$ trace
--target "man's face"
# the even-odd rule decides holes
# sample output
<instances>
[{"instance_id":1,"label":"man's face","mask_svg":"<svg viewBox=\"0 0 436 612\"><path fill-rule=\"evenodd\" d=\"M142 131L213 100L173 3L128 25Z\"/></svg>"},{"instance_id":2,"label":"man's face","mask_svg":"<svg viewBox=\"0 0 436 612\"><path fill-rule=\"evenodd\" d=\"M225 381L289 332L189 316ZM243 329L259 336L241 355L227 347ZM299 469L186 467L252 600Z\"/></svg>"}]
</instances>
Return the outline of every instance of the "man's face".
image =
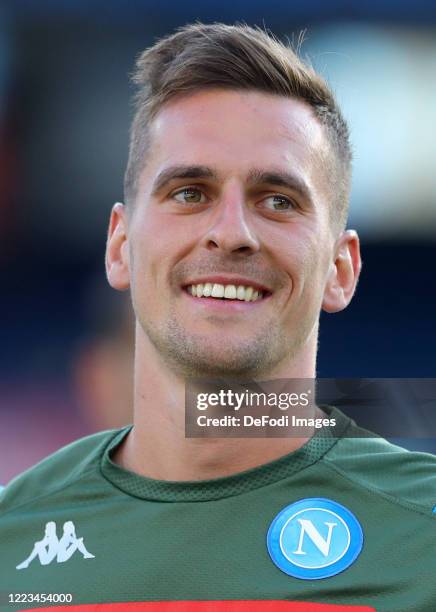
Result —
<instances>
[{"instance_id":1,"label":"man's face","mask_svg":"<svg viewBox=\"0 0 436 612\"><path fill-rule=\"evenodd\" d=\"M151 149L139 182L138 194L127 224L130 282L134 306L139 325L166 362L185 375L238 376L266 376L287 359L297 358L309 342L315 347L318 320L328 276L331 269L335 240L329 219L330 189L326 162L331 154L323 129L307 105L300 101L254 92L207 90L167 103L151 124ZM213 295L198 297L200 286ZM223 288L231 299L221 298Z\"/></svg>"}]
</instances>

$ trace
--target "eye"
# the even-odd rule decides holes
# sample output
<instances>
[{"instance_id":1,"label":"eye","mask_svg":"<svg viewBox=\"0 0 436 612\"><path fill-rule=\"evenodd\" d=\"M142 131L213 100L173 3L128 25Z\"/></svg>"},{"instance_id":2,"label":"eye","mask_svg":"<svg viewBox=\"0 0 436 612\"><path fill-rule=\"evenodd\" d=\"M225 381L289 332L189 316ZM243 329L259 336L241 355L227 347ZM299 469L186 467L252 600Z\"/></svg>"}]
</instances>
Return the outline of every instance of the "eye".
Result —
<instances>
[{"instance_id":1,"label":"eye","mask_svg":"<svg viewBox=\"0 0 436 612\"><path fill-rule=\"evenodd\" d=\"M263 201L265 203L265 207L269 210L278 211L287 211L296 208L296 204L290 199L284 196L280 195L273 195L265 198Z\"/></svg>"},{"instance_id":2,"label":"eye","mask_svg":"<svg viewBox=\"0 0 436 612\"><path fill-rule=\"evenodd\" d=\"M206 202L206 197L200 189L193 187L186 187L182 189L173 193L171 197L181 204L197 204Z\"/></svg>"}]
</instances>

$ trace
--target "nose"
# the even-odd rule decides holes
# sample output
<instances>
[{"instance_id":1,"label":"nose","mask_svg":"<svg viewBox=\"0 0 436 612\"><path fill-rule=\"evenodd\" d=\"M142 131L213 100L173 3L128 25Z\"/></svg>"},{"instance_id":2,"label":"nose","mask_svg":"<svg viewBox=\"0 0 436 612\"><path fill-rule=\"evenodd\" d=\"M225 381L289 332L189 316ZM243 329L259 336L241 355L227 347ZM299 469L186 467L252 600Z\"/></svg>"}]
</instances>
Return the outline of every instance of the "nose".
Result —
<instances>
[{"instance_id":1,"label":"nose","mask_svg":"<svg viewBox=\"0 0 436 612\"><path fill-rule=\"evenodd\" d=\"M222 195L214 211L213 219L203 239L204 246L209 250L214 250L218 249L228 254L233 253L238 253L248 255L257 252L260 247L259 241L252 227L250 227L248 220L249 212L246 205L244 194L238 189L232 188Z\"/></svg>"}]
</instances>

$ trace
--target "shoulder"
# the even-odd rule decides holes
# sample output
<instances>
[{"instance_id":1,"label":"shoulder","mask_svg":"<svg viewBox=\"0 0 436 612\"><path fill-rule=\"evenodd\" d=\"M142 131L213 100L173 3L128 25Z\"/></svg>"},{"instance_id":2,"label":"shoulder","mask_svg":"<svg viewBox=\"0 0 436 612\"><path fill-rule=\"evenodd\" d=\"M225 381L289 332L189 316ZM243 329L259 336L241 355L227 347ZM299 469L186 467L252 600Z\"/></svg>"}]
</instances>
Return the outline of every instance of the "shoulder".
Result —
<instances>
[{"instance_id":1,"label":"shoulder","mask_svg":"<svg viewBox=\"0 0 436 612\"><path fill-rule=\"evenodd\" d=\"M409 451L357 426L352 420L350 426L343 436L324 457L324 462L350 480L368 489L379 492L390 497L397 502L415 506L430 513L436 505L436 456L430 453Z\"/></svg>"},{"instance_id":2,"label":"shoulder","mask_svg":"<svg viewBox=\"0 0 436 612\"><path fill-rule=\"evenodd\" d=\"M17 507L32 502L37 499L59 491L98 469L100 460L108 444L117 436L125 432L127 428L100 432L80 439L62 448L18 476L2 489L0 486L0 516L5 513Z\"/></svg>"}]
</instances>

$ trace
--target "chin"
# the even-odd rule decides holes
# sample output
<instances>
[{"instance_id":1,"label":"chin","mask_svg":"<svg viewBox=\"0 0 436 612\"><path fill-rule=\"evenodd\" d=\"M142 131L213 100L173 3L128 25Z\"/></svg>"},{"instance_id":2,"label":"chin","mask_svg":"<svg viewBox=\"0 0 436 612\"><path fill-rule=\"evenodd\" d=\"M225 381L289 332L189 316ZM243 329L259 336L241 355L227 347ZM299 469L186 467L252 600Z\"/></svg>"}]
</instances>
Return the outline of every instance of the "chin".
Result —
<instances>
[{"instance_id":1,"label":"chin","mask_svg":"<svg viewBox=\"0 0 436 612\"><path fill-rule=\"evenodd\" d=\"M207 351L201 350L201 351L190 350L179 353L177 361L180 366L185 370L185 375L200 378L226 378L230 380L249 380L268 371L271 365L268 358L268 351L263 348L256 350L260 348L252 345L241 347L233 346L223 350L215 351L210 349L211 346L209 342Z\"/></svg>"},{"instance_id":2,"label":"chin","mask_svg":"<svg viewBox=\"0 0 436 612\"><path fill-rule=\"evenodd\" d=\"M286 352L287 343L283 341L283 334L271 326L257 330L257 335L253 335L253 329L249 337L237 337L229 331L217 328L210 333L201 332L197 329L193 332L185 326L181 326L176 318L171 318L164 328L147 327L146 332L149 338L166 363L183 377L214 378L227 377L234 380L241 379L249 380L261 376L266 376L283 358Z\"/></svg>"}]
</instances>

